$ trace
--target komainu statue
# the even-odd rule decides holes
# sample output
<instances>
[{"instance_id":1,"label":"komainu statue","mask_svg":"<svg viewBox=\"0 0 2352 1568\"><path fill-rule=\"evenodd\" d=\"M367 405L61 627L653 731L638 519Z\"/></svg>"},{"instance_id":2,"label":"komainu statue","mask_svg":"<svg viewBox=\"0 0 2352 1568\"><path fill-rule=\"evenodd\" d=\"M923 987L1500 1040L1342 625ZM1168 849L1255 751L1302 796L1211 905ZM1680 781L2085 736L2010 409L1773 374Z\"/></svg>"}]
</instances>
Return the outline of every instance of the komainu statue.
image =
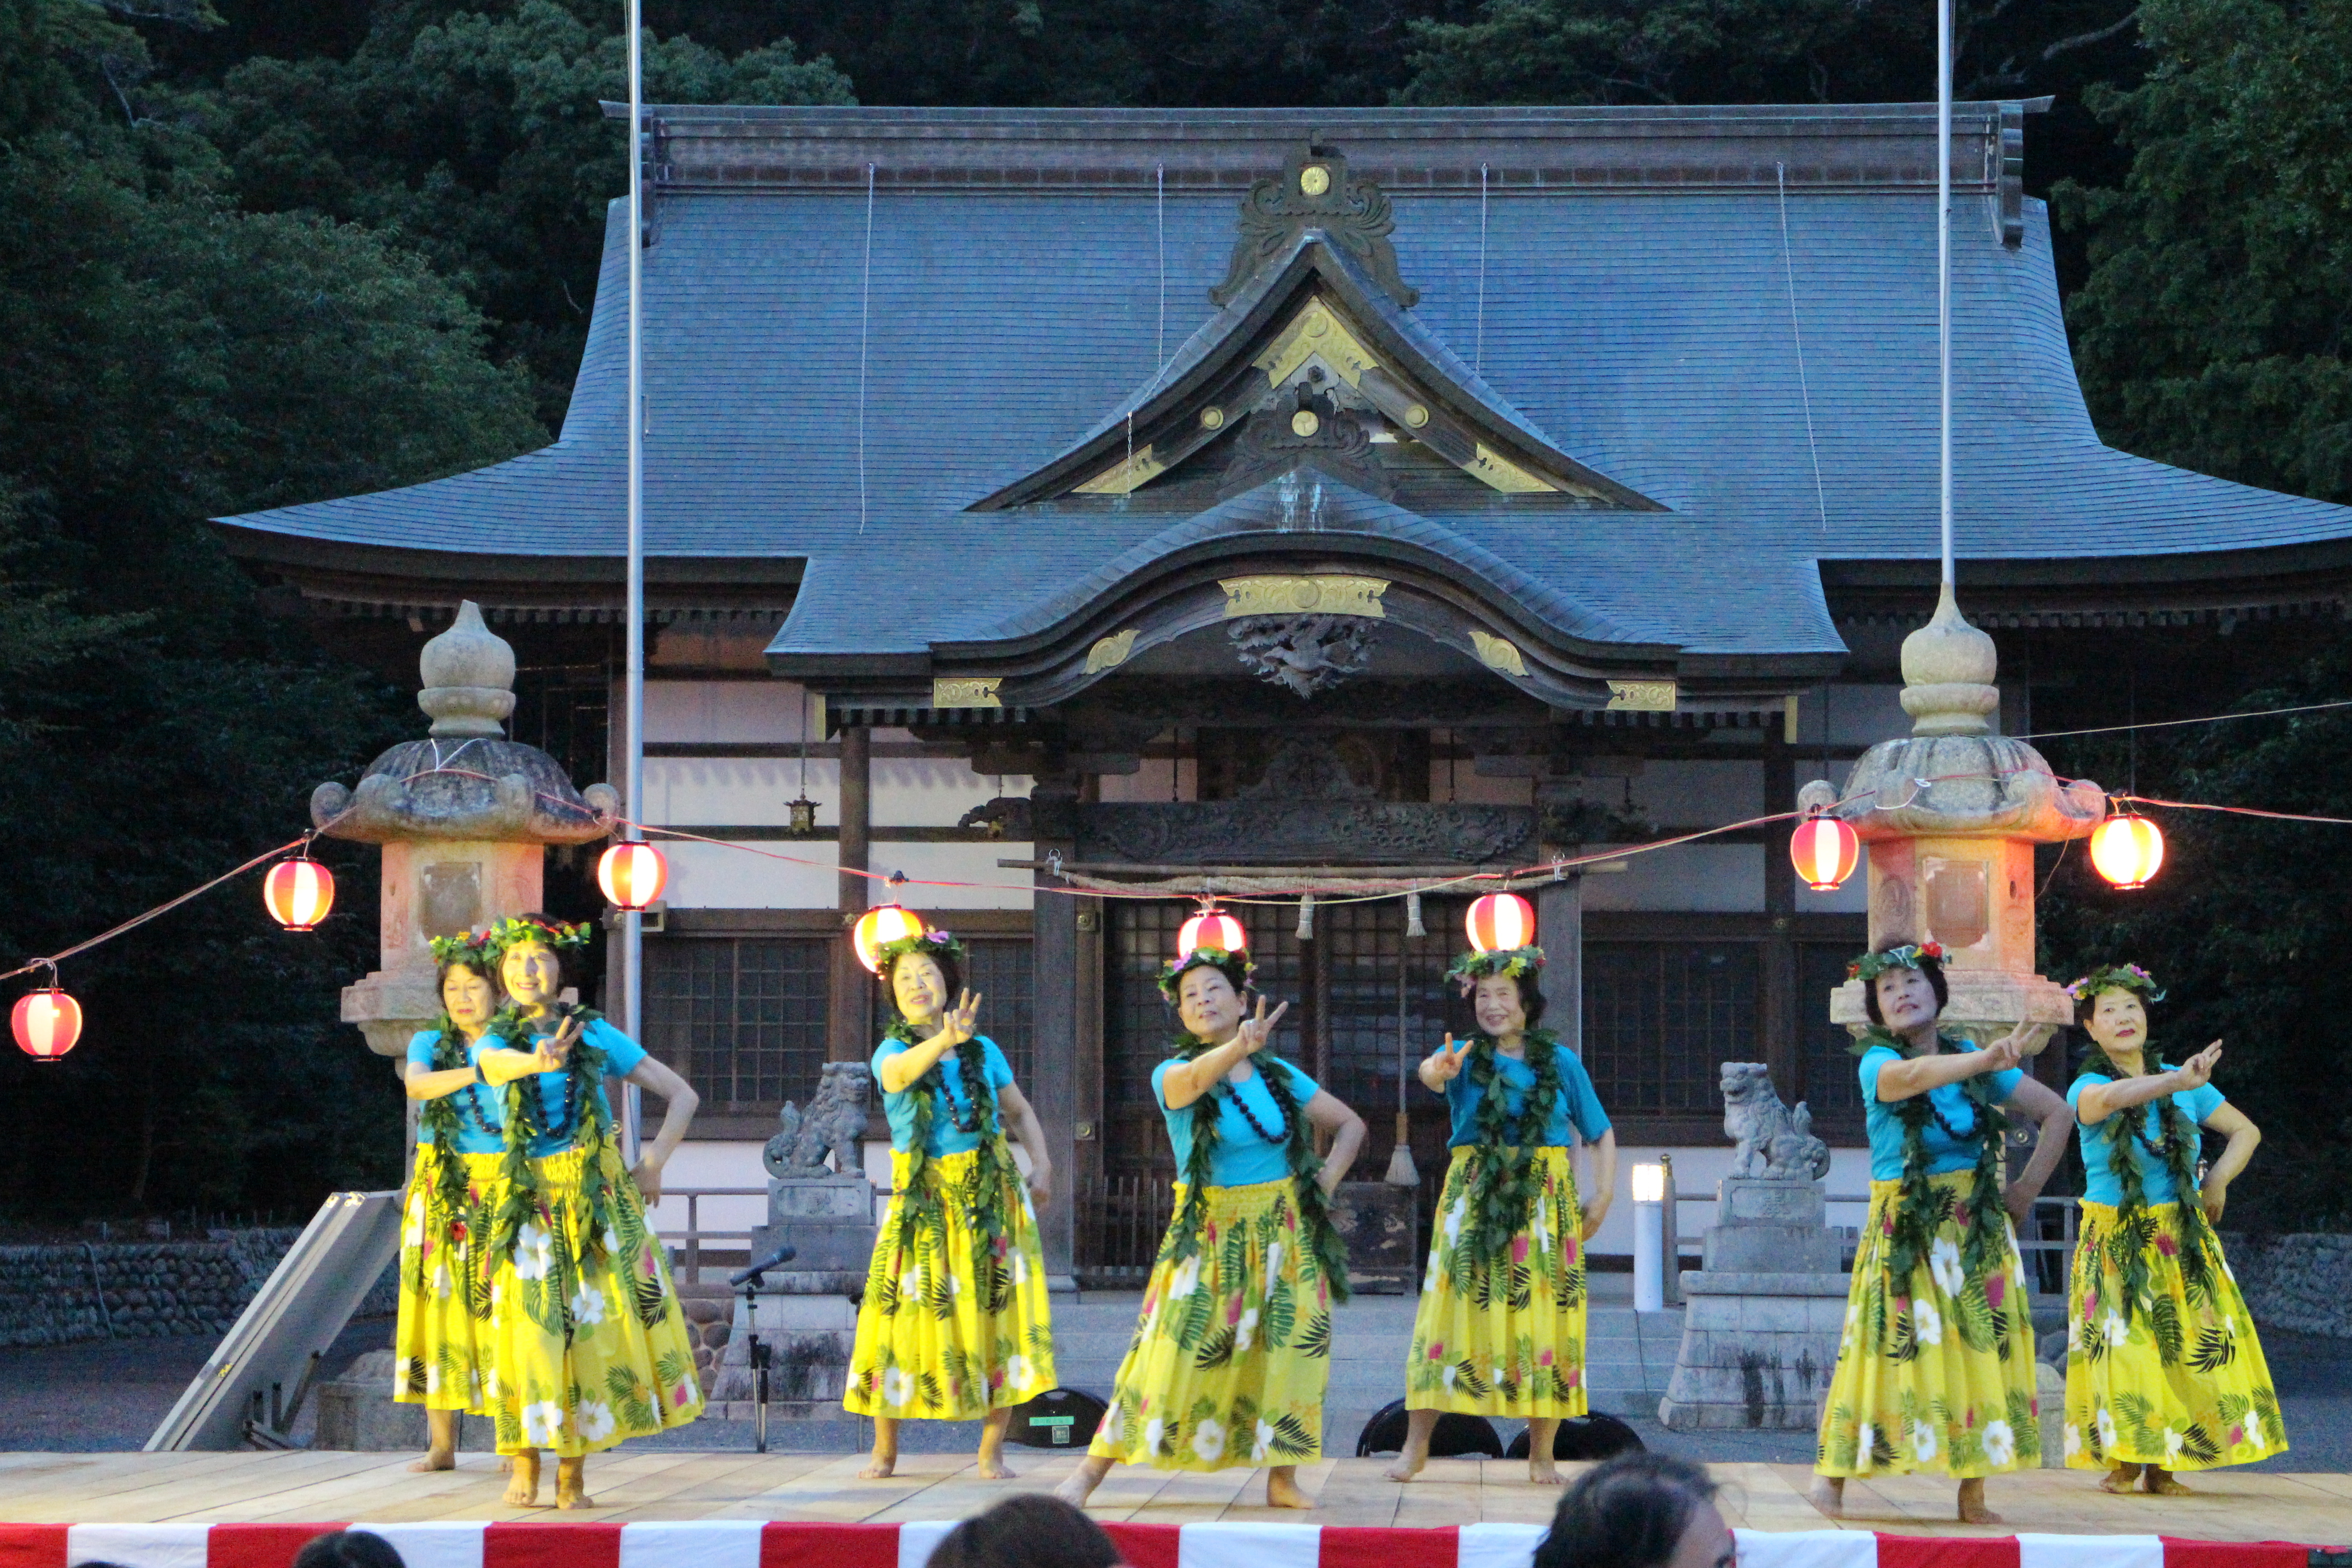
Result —
<instances>
[{"instance_id":1,"label":"komainu statue","mask_svg":"<svg viewBox=\"0 0 2352 1568\"><path fill-rule=\"evenodd\" d=\"M858 1174L864 1170L860 1142L869 1125L868 1107L872 1093L872 1073L865 1063L829 1063L823 1067L817 1093L805 1111L788 1100L779 1113L781 1130L763 1148L763 1164L772 1177L808 1176L821 1173L826 1153L833 1153L836 1170L843 1174Z\"/></svg>"},{"instance_id":2,"label":"komainu statue","mask_svg":"<svg viewBox=\"0 0 2352 1568\"><path fill-rule=\"evenodd\" d=\"M1771 1082L1768 1065L1760 1063L1723 1062L1720 1085L1725 1103L1725 1131L1736 1143L1734 1174L1771 1179L1818 1180L1828 1174L1832 1156L1825 1142L1810 1132L1810 1112L1802 1101L1791 1109L1783 1103Z\"/></svg>"}]
</instances>

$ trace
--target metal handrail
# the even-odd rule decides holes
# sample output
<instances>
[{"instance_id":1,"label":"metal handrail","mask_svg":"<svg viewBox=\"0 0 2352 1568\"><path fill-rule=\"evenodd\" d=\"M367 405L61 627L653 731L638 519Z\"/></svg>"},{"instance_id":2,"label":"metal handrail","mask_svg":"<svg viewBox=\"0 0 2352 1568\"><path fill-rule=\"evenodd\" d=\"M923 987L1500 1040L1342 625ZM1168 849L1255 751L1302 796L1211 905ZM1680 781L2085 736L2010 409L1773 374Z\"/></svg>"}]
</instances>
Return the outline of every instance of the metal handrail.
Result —
<instances>
[{"instance_id":1,"label":"metal handrail","mask_svg":"<svg viewBox=\"0 0 2352 1568\"><path fill-rule=\"evenodd\" d=\"M769 1189L765 1188L664 1187L663 1200L674 1197L685 1199L688 1209L686 1230L665 1234L665 1241L682 1241L684 1248L683 1272L686 1282L700 1284L701 1247L704 1239L740 1240L748 1247L753 1233L747 1230L706 1230L699 1223L699 1201L706 1197L767 1197Z\"/></svg>"}]
</instances>

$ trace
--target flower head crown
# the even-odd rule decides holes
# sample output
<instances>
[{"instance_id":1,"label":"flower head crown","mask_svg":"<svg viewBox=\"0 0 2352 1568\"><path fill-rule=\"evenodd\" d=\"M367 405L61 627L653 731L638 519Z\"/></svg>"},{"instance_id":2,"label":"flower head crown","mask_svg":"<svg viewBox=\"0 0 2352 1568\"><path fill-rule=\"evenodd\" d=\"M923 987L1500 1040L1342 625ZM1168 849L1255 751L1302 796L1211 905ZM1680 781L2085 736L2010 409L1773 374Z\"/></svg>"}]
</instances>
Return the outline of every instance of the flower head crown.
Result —
<instances>
[{"instance_id":1,"label":"flower head crown","mask_svg":"<svg viewBox=\"0 0 2352 1568\"><path fill-rule=\"evenodd\" d=\"M1516 948L1460 953L1446 973L1445 978L1456 983L1463 995L1470 994L1479 978L1503 974L1515 978L1532 978L1542 969L1546 961L1542 948L1530 945Z\"/></svg>"},{"instance_id":2,"label":"flower head crown","mask_svg":"<svg viewBox=\"0 0 2352 1568\"><path fill-rule=\"evenodd\" d=\"M1940 965L1947 952L1940 943L1932 941L1925 943L1909 944L1867 952L1848 964L1848 977L1869 984L1889 969L1898 967L1919 971L1928 960Z\"/></svg>"},{"instance_id":3,"label":"flower head crown","mask_svg":"<svg viewBox=\"0 0 2352 1568\"><path fill-rule=\"evenodd\" d=\"M2067 994L2079 1005L2091 1003L2105 991L2118 989L2137 993L2147 1005L2162 1001L2166 994L2149 972L2136 964L2102 965L2064 987Z\"/></svg>"},{"instance_id":4,"label":"flower head crown","mask_svg":"<svg viewBox=\"0 0 2352 1568\"><path fill-rule=\"evenodd\" d=\"M1242 968L1244 987L1256 970L1246 949L1227 950L1204 946L1196 948L1178 959L1163 964L1158 977L1158 984L1165 998L1171 1004L1177 1000L1182 974L1191 969L1207 967L1225 970L1237 963Z\"/></svg>"},{"instance_id":5,"label":"flower head crown","mask_svg":"<svg viewBox=\"0 0 2352 1568\"><path fill-rule=\"evenodd\" d=\"M502 918L480 934L479 946L486 955L496 959L525 943L538 943L553 951L583 949L589 942L591 928L587 922L549 921L534 916L525 915Z\"/></svg>"},{"instance_id":6,"label":"flower head crown","mask_svg":"<svg viewBox=\"0 0 2352 1568\"><path fill-rule=\"evenodd\" d=\"M875 951L875 972L877 979L887 980L897 959L909 955L923 955L936 960L946 959L961 964L967 952L963 944L944 929L926 927L921 932L884 943Z\"/></svg>"},{"instance_id":7,"label":"flower head crown","mask_svg":"<svg viewBox=\"0 0 2352 1568\"><path fill-rule=\"evenodd\" d=\"M463 931L454 936L436 936L428 938L428 944L436 963L446 965L455 963L461 963L488 973L496 956L492 944L492 930L486 927L478 931Z\"/></svg>"}]
</instances>

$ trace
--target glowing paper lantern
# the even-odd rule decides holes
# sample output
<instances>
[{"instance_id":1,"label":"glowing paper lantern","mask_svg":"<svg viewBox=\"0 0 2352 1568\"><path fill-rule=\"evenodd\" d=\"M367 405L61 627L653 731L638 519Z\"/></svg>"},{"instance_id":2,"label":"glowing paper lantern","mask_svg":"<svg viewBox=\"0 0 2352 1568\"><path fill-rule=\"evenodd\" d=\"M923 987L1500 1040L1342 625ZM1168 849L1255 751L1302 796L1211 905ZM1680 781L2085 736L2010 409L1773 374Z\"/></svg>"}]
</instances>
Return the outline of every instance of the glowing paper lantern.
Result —
<instances>
[{"instance_id":1,"label":"glowing paper lantern","mask_svg":"<svg viewBox=\"0 0 2352 1568\"><path fill-rule=\"evenodd\" d=\"M607 901L624 911L644 911L658 900L667 881L666 858L654 846L641 842L621 842L609 847L599 860L598 880Z\"/></svg>"},{"instance_id":2,"label":"glowing paper lantern","mask_svg":"<svg viewBox=\"0 0 2352 1568\"><path fill-rule=\"evenodd\" d=\"M1229 952L1245 951L1247 939L1240 921L1229 913L1210 906L1186 921L1181 929L1178 945L1179 960L1203 947Z\"/></svg>"},{"instance_id":3,"label":"glowing paper lantern","mask_svg":"<svg viewBox=\"0 0 2352 1568\"><path fill-rule=\"evenodd\" d=\"M265 906L271 917L289 931L310 931L327 916L332 906L335 889L332 876L325 867L305 857L278 862L267 874L262 889Z\"/></svg>"},{"instance_id":4,"label":"glowing paper lantern","mask_svg":"<svg viewBox=\"0 0 2352 1568\"><path fill-rule=\"evenodd\" d=\"M2111 816L2095 829L2091 837L2090 853L2095 867L2101 876L2119 889L2135 889L2145 886L2158 871L2164 858L2164 838L2156 823L2135 814Z\"/></svg>"},{"instance_id":5,"label":"glowing paper lantern","mask_svg":"<svg viewBox=\"0 0 2352 1568\"><path fill-rule=\"evenodd\" d=\"M1536 932L1536 913L1528 900L1511 892L1485 895L1471 904L1465 924L1472 947L1481 952L1507 951L1532 944Z\"/></svg>"},{"instance_id":6,"label":"glowing paper lantern","mask_svg":"<svg viewBox=\"0 0 2352 1568\"><path fill-rule=\"evenodd\" d=\"M1842 819L1818 812L1800 824L1791 837L1790 853L1798 876L1815 892L1833 891L1853 874L1858 862L1861 843L1854 829Z\"/></svg>"},{"instance_id":7,"label":"glowing paper lantern","mask_svg":"<svg viewBox=\"0 0 2352 1568\"><path fill-rule=\"evenodd\" d=\"M53 1062L75 1047L82 1026L82 1012L76 999L54 986L28 993L17 1000L12 1012L12 1029L17 1047L37 1061Z\"/></svg>"},{"instance_id":8,"label":"glowing paper lantern","mask_svg":"<svg viewBox=\"0 0 2352 1568\"><path fill-rule=\"evenodd\" d=\"M869 972L879 973L879 950L889 943L922 934L925 928L919 916L893 902L868 911L858 920L853 931L853 945L858 960Z\"/></svg>"}]
</instances>

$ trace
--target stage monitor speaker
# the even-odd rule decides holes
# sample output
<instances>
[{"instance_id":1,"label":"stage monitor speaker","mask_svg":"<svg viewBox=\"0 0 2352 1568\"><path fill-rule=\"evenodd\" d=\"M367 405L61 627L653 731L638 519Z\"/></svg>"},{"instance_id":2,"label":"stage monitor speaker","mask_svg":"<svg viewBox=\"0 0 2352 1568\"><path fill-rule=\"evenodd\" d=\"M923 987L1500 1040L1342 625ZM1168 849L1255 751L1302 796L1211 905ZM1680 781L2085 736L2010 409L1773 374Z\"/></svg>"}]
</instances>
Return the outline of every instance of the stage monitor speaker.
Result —
<instances>
[{"instance_id":1,"label":"stage monitor speaker","mask_svg":"<svg viewBox=\"0 0 2352 1568\"><path fill-rule=\"evenodd\" d=\"M322 1358L400 1248L399 1193L336 1193L328 1198L144 1447L147 1452L293 1447L288 1433L309 1394Z\"/></svg>"}]
</instances>

